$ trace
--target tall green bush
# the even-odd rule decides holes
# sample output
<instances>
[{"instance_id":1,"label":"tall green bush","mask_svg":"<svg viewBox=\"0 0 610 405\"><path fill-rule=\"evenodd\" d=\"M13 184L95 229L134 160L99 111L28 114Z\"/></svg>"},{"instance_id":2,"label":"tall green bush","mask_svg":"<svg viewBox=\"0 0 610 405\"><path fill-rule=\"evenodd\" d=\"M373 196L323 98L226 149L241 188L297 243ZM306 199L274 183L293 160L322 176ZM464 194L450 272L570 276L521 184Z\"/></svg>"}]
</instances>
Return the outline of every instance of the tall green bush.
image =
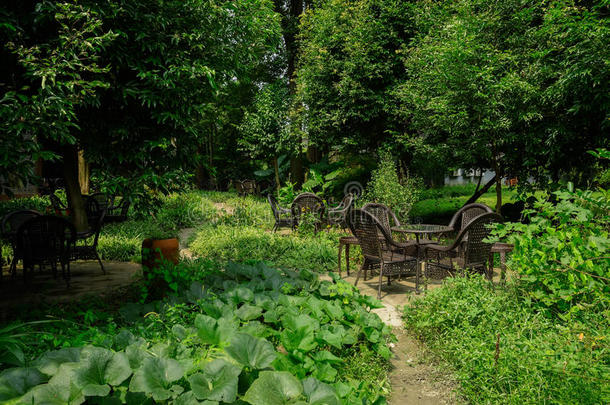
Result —
<instances>
[{"instance_id":1,"label":"tall green bush","mask_svg":"<svg viewBox=\"0 0 610 405\"><path fill-rule=\"evenodd\" d=\"M390 207L396 214L400 218L406 220L413 206L417 202L421 187L421 180L404 173L400 177L395 163L390 152L383 150L379 152L379 165L377 169L373 171L371 180L368 184L363 197L364 201L382 203Z\"/></svg>"},{"instance_id":2,"label":"tall green bush","mask_svg":"<svg viewBox=\"0 0 610 405\"><path fill-rule=\"evenodd\" d=\"M508 223L500 226L496 233L499 238L506 238L516 246L508 263L508 267L518 275L518 284L527 298L546 308L566 313L572 313L592 308L598 310L610 308L610 258L608 254L610 247L609 227L610 219L610 193L606 190L594 191L563 191L555 192L556 204L540 196L536 201L533 209L526 212L530 219L530 224Z\"/></svg>"}]
</instances>

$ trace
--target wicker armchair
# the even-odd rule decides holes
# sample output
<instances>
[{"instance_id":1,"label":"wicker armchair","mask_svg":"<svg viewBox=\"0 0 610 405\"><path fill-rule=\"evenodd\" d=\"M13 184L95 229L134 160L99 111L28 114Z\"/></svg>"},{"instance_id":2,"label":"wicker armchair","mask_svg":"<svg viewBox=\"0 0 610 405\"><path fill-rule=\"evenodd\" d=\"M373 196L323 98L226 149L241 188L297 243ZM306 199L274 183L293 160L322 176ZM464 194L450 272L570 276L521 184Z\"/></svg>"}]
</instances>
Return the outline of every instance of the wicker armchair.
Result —
<instances>
[{"instance_id":1,"label":"wicker armchair","mask_svg":"<svg viewBox=\"0 0 610 405\"><path fill-rule=\"evenodd\" d=\"M100 257L97 251L97 248L99 237L105 218L106 210L100 212L100 216L90 218L91 232L78 239L82 242L75 241L70 250L70 260L97 260L104 274L106 274L106 272ZM91 236L93 236L93 240L91 244L87 243Z\"/></svg>"},{"instance_id":2,"label":"wicker armchair","mask_svg":"<svg viewBox=\"0 0 610 405\"><path fill-rule=\"evenodd\" d=\"M76 236L76 231L73 224L63 218L49 215L45 215L32 218L28 220L20 226L17 237L19 249L23 254L23 274L24 280L27 280L27 275L28 271L33 271L35 265L42 267L49 264L52 268L54 276L56 276L58 263L61 265L62 275L69 287L70 267L69 262L70 246L74 243Z\"/></svg>"},{"instance_id":3,"label":"wicker armchair","mask_svg":"<svg viewBox=\"0 0 610 405\"><path fill-rule=\"evenodd\" d=\"M292 224L293 230L297 227L303 215L313 215L316 220L315 226L316 232L320 230L324 221L325 207L323 200L313 193L303 193L296 197L291 204Z\"/></svg>"},{"instance_id":4,"label":"wicker armchair","mask_svg":"<svg viewBox=\"0 0 610 405\"><path fill-rule=\"evenodd\" d=\"M288 227L292 228L293 224L293 220L290 209L284 208L280 206L276 198L272 194L268 194L267 199L269 203L272 210L274 216L275 222L273 229L274 232L282 227Z\"/></svg>"},{"instance_id":5,"label":"wicker armchair","mask_svg":"<svg viewBox=\"0 0 610 405\"><path fill-rule=\"evenodd\" d=\"M2 219L0 226L1 235L4 240L8 241L12 248L13 252L13 257L10 264L10 273L14 275L16 270L17 261L23 258L22 252L20 251L17 236L20 226L30 219L41 216L40 212L33 210L19 210L6 214ZM0 278L2 277L1 270L0 272Z\"/></svg>"},{"instance_id":6,"label":"wicker armchair","mask_svg":"<svg viewBox=\"0 0 610 405\"><path fill-rule=\"evenodd\" d=\"M128 213L130 206L130 201L124 197L113 197L111 200L111 205L107 209L104 221L106 223L114 223L123 222L127 220Z\"/></svg>"},{"instance_id":7,"label":"wicker armchair","mask_svg":"<svg viewBox=\"0 0 610 405\"><path fill-rule=\"evenodd\" d=\"M55 213L59 215L67 210L67 206L60 199L56 194L52 193L49 196L51 202L52 208Z\"/></svg>"},{"instance_id":8,"label":"wicker armchair","mask_svg":"<svg viewBox=\"0 0 610 405\"><path fill-rule=\"evenodd\" d=\"M484 241L488 236L490 232L489 225L493 223L502 222L502 217L495 213L484 213L471 219L465 227L459 231L457 238L450 245L430 244L424 246L424 255L426 259L426 268L425 273L427 278L441 278L447 275L452 275L458 268L471 270L485 274L490 278L490 273L487 264L491 248L493 244Z\"/></svg>"},{"instance_id":9,"label":"wicker armchair","mask_svg":"<svg viewBox=\"0 0 610 405\"><path fill-rule=\"evenodd\" d=\"M364 280L366 280L366 273L370 270L379 270L378 299L381 295L381 287L383 283L383 277L388 277L388 285L392 276L416 275L416 289L419 289L419 272L417 268L417 258L408 254L416 247L414 242L401 243L395 242L383 224L369 212L355 208L348 217L348 224L353 234L358 240L364 259L362 266L358 273L355 283L357 285L361 272L364 272Z\"/></svg>"},{"instance_id":10,"label":"wicker armchair","mask_svg":"<svg viewBox=\"0 0 610 405\"><path fill-rule=\"evenodd\" d=\"M383 204L379 203L366 203L362 208L362 210L367 212L374 216L388 231L394 226L399 226L402 225L392 210L387 206Z\"/></svg>"},{"instance_id":11,"label":"wicker armchair","mask_svg":"<svg viewBox=\"0 0 610 405\"><path fill-rule=\"evenodd\" d=\"M348 228L346 218L349 212L353 206L354 198L352 194L348 193L342 200L340 204L336 207L328 210L328 223L331 225L338 225L344 229Z\"/></svg>"},{"instance_id":12,"label":"wicker armchair","mask_svg":"<svg viewBox=\"0 0 610 405\"><path fill-rule=\"evenodd\" d=\"M453 228L454 237L462 230L476 217L482 214L487 213L493 213L493 210L485 204L473 203L464 206L454 214L448 226Z\"/></svg>"},{"instance_id":13,"label":"wicker armchair","mask_svg":"<svg viewBox=\"0 0 610 405\"><path fill-rule=\"evenodd\" d=\"M257 194L257 185L255 180L239 180L234 182L234 185L236 190L240 196L253 195Z\"/></svg>"}]
</instances>

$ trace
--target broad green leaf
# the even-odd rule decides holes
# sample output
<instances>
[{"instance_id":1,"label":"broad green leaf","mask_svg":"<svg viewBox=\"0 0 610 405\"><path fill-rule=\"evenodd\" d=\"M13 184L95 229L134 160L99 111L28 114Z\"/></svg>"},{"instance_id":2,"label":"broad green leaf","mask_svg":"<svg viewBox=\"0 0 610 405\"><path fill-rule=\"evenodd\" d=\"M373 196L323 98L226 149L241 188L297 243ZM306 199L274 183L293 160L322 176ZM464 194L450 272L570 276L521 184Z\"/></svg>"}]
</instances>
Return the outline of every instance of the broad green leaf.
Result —
<instances>
[{"instance_id":1,"label":"broad green leaf","mask_svg":"<svg viewBox=\"0 0 610 405\"><path fill-rule=\"evenodd\" d=\"M260 317L262 313L262 309L261 307L245 304L244 304L235 312L236 316L240 318L241 320L246 321L252 320Z\"/></svg>"},{"instance_id":2,"label":"broad green leaf","mask_svg":"<svg viewBox=\"0 0 610 405\"><path fill-rule=\"evenodd\" d=\"M196 396L192 391L188 391L175 399L173 403L175 405L218 405L220 402L207 400L201 401L197 400Z\"/></svg>"},{"instance_id":3,"label":"broad green leaf","mask_svg":"<svg viewBox=\"0 0 610 405\"><path fill-rule=\"evenodd\" d=\"M312 377L303 380L303 391L308 400L308 404L313 405L339 405L340 403L339 398L332 387Z\"/></svg>"},{"instance_id":4,"label":"broad green leaf","mask_svg":"<svg viewBox=\"0 0 610 405\"><path fill-rule=\"evenodd\" d=\"M81 404L86 400L81 389L74 382L74 370L76 363L65 363L60 365L56 373L47 384L39 385L30 390L23 398L24 403L51 405Z\"/></svg>"},{"instance_id":5,"label":"broad green leaf","mask_svg":"<svg viewBox=\"0 0 610 405\"><path fill-rule=\"evenodd\" d=\"M261 338L257 338L244 333L240 333L235 335L231 341L231 345L225 349L228 354L239 363L253 369L262 369L267 367L276 359L276 353L272 344L266 340Z\"/></svg>"},{"instance_id":6,"label":"broad green leaf","mask_svg":"<svg viewBox=\"0 0 610 405\"><path fill-rule=\"evenodd\" d=\"M323 381L330 382L334 382L338 373L337 370L333 368L330 364L326 363L321 363L323 364L318 364L314 373L315 377Z\"/></svg>"},{"instance_id":7,"label":"broad green leaf","mask_svg":"<svg viewBox=\"0 0 610 405\"><path fill-rule=\"evenodd\" d=\"M242 399L247 402L253 405L281 405L288 404L297 399L303 393L303 388L299 380L288 372L278 371L263 371L250 387Z\"/></svg>"},{"instance_id":8,"label":"broad green leaf","mask_svg":"<svg viewBox=\"0 0 610 405\"><path fill-rule=\"evenodd\" d=\"M29 368L14 368L3 371L0 375L0 401L4 401L24 395L29 389L47 381L47 377L35 368L31 367Z\"/></svg>"},{"instance_id":9,"label":"broad green leaf","mask_svg":"<svg viewBox=\"0 0 610 405\"><path fill-rule=\"evenodd\" d=\"M220 318L217 320L206 315L198 314L195 320L195 325L198 331L198 334L203 343L220 346L222 347L228 343L238 327L237 321L227 318Z\"/></svg>"},{"instance_id":10,"label":"broad green leaf","mask_svg":"<svg viewBox=\"0 0 610 405\"><path fill-rule=\"evenodd\" d=\"M331 352L325 350L316 353L312 356L316 362L340 363L344 360L332 354Z\"/></svg>"},{"instance_id":11,"label":"broad green leaf","mask_svg":"<svg viewBox=\"0 0 610 405\"><path fill-rule=\"evenodd\" d=\"M89 346L84 348L81 353L81 360L74 369L74 382L82 391L85 396L106 396L110 391L110 386L115 386L119 385L130 376L132 372L127 357L124 353L116 353L109 350L97 347Z\"/></svg>"},{"instance_id":12,"label":"broad green leaf","mask_svg":"<svg viewBox=\"0 0 610 405\"><path fill-rule=\"evenodd\" d=\"M41 372L50 376L55 375L58 371L59 367L64 363L77 362L80 360L80 355L82 348L65 348L54 351L48 352L42 355L34 364Z\"/></svg>"},{"instance_id":13,"label":"broad green leaf","mask_svg":"<svg viewBox=\"0 0 610 405\"><path fill-rule=\"evenodd\" d=\"M190 386L197 399L201 400L205 399L230 403L235 402L237 394L238 377L241 372L241 368L234 365L223 359L216 359L204 366L203 372L192 375L189 379Z\"/></svg>"},{"instance_id":14,"label":"broad green leaf","mask_svg":"<svg viewBox=\"0 0 610 405\"><path fill-rule=\"evenodd\" d=\"M184 374L184 370L181 364L177 360L162 358L146 358L143 362L142 366L136 371L131 380L129 387L130 390L136 392L143 392L157 401L162 401L168 399L172 394L171 387L171 383L181 378Z\"/></svg>"}]
</instances>

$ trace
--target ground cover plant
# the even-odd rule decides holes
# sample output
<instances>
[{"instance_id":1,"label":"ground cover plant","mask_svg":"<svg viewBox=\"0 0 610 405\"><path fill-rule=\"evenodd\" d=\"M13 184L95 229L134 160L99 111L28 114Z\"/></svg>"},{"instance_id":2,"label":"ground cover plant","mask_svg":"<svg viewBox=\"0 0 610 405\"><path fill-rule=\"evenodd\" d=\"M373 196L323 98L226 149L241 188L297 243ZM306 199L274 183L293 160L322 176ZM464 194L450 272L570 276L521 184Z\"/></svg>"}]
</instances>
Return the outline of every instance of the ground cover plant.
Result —
<instances>
[{"instance_id":1,"label":"ground cover plant","mask_svg":"<svg viewBox=\"0 0 610 405\"><path fill-rule=\"evenodd\" d=\"M27 358L22 367L4 369L0 375L0 400L10 403L143 403L210 404L242 402L253 404L307 403L312 404L357 403L382 403L388 386L379 383L380 376L369 374L381 368L356 365L346 358L364 352L368 361L383 365L390 354L387 344L391 337L389 329L370 309L380 305L376 300L359 294L353 286L337 278L332 281L320 281L314 273L307 271L295 272L271 268L262 264L252 265L228 264L224 270L199 268L200 279L180 295L157 302L125 305L120 311L120 320L99 329L93 344L44 352L31 361Z\"/></svg>"},{"instance_id":2,"label":"ground cover plant","mask_svg":"<svg viewBox=\"0 0 610 405\"><path fill-rule=\"evenodd\" d=\"M608 311L589 314L586 318L569 322L562 322L536 311L534 306L525 302L513 284L494 288L481 277L448 279L442 287L432 290L405 310L406 327L425 342L427 348L452 367L461 386L461 392L469 402L478 404L493 403L607 403L610 399L610 348L608 340L610 327Z\"/></svg>"}]
</instances>

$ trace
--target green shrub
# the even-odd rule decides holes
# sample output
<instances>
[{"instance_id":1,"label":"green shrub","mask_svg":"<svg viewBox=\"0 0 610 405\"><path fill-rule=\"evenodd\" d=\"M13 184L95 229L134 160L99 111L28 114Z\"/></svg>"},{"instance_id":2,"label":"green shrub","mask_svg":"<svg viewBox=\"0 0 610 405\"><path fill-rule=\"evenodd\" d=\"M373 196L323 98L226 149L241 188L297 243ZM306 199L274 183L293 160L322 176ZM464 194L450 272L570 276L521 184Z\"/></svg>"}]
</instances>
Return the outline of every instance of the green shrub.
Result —
<instances>
[{"instance_id":1,"label":"green shrub","mask_svg":"<svg viewBox=\"0 0 610 405\"><path fill-rule=\"evenodd\" d=\"M30 197L18 198L0 202L0 218L9 213L13 211L30 209L38 211L42 213L46 212L47 208L51 206L48 196L34 196Z\"/></svg>"},{"instance_id":2,"label":"green shrub","mask_svg":"<svg viewBox=\"0 0 610 405\"><path fill-rule=\"evenodd\" d=\"M563 191L554 193L557 198L556 205L540 197L534 204L534 210L529 211L530 224L508 223L500 226L496 232L499 238L506 238L516 246L507 266L518 274L518 284L526 297L546 308L564 313L570 312L575 313L593 307L597 310L610 308L610 259L608 254L610 247L609 227L610 219L610 193L603 191L595 193L588 191Z\"/></svg>"},{"instance_id":3,"label":"green shrub","mask_svg":"<svg viewBox=\"0 0 610 405\"><path fill-rule=\"evenodd\" d=\"M386 374L390 352L387 344L392 338L390 330L370 309L379 307L380 302L358 293L356 288L343 280L321 281L311 272L280 271L260 264L253 266L230 264L223 269L211 269L203 262L191 263L192 268L175 274L200 275L200 280L166 301L141 304L126 304L119 312L123 328L118 329L112 318L105 318L106 324L88 328L95 331L88 335L96 342L84 342L43 353L26 367L8 368L0 373L0 401L14 403L157 403L249 403L253 405L277 403L337 404L342 403L385 403L383 396L387 393ZM357 366L352 358L361 355L366 359L380 364L373 369L383 378L369 381L370 371Z\"/></svg>"},{"instance_id":4,"label":"green shrub","mask_svg":"<svg viewBox=\"0 0 610 405\"><path fill-rule=\"evenodd\" d=\"M470 278L461 277L447 280L440 288L434 289L405 309L406 326L424 341L427 347L452 366L461 385L463 394L469 402L477 404L515 404L564 403L596 404L610 402L610 359L609 354L610 312L592 313L586 322L563 324L537 313L521 299L519 291L512 286L493 289L481 275Z\"/></svg>"},{"instance_id":5,"label":"green shrub","mask_svg":"<svg viewBox=\"0 0 610 405\"><path fill-rule=\"evenodd\" d=\"M153 219L141 220L131 219L121 223L106 224L101 231L98 246L98 251L103 260L128 261L132 260L139 261L141 250L142 241L147 238L165 233L166 231L159 222Z\"/></svg>"},{"instance_id":6,"label":"green shrub","mask_svg":"<svg viewBox=\"0 0 610 405\"><path fill-rule=\"evenodd\" d=\"M294 234L284 235L249 226L238 226L218 225L217 227L207 226L199 230L195 239L190 245L190 249L200 257L222 261L232 260L237 262L262 261L272 263L278 266L319 271L331 270L336 268L337 244L336 236L322 232L302 238Z\"/></svg>"},{"instance_id":7,"label":"green shrub","mask_svg":"<svg viewBox=\"0 0 610 405\"><path fill-rule=\"evenodd\" d=\"M421 180L403 174L402 178L399 178L395 163L390 152L386 151L379 151L379 165L377 169L373 171L371 179L367 186L363 197L363 201L382 203L390 207L396 214L400 218L407 218L409 215L413 206L418 199L419 194L421 187Z\"/></svg>"}]
</instances>

